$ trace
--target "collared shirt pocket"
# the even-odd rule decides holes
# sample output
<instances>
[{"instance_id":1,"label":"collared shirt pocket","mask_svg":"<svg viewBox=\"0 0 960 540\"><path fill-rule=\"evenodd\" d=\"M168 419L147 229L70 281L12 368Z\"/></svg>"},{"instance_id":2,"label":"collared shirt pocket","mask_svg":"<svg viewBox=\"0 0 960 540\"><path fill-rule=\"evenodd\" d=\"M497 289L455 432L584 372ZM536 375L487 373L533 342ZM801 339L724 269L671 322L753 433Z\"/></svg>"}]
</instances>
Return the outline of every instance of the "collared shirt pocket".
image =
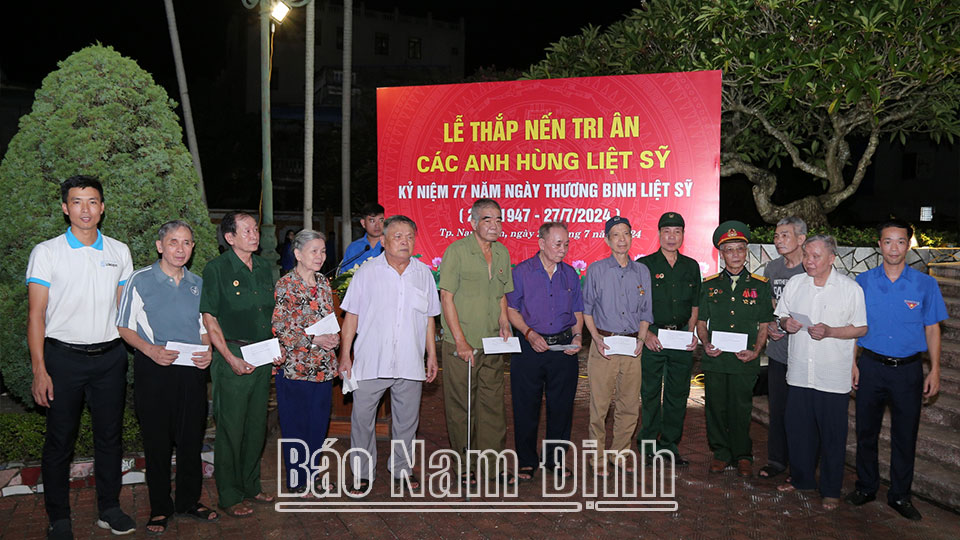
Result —
<instances>
[{"instance_id":1,"label":"collared shirt pocket","mask_svg":"<svg viewBox=\"0 0 960 540\"><path fill-rule=\"evenodd\" d=\"M412 293L411 306L413 310L422 313L426 313L429 305L427 293L415 287L411 287Z\"/></svg>"}]
</instances>

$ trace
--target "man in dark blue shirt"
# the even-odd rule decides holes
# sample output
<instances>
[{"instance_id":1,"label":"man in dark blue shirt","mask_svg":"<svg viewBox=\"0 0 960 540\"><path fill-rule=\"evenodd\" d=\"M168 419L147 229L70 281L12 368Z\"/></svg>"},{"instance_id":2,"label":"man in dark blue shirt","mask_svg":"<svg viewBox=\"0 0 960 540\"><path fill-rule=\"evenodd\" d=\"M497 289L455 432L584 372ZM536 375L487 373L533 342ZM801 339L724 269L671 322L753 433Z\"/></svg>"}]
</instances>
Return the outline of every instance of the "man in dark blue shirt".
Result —
<instances>
[{"instance_id":1,"label":"man in dark blue shirt","mask_svg":"<svg viewBox=\"0 0 960 540\"><path fill-rule=\"evenodd\" d=\"M878 227L883 264L859 275L856 280L864 290L867 313L868 332L857 344L863 349L853 369L853 386L856 390L857 477L856 489L845 498L848 503L858 506L874 500L879 483L878 442L885 405L891 402L891 484L888 494L888 504L909 520L920 520L922 516L911 503L910 495L922 398L936 395L939 389L941 340L939 322L947 318L947 311L936 280L904 264L913 231L911 225L899 220L891 220ZM931 366L930 372L924 378L921 355L928 350Z\"/></svg>"},{"instance_id":2,"label":"man in dark blue shirt","mask_svg":"<svg viewBox=\"0 0 960 540\"><path fill-rule=\"evenodd\" d=\"M383 235L384 207L374 202L365 204L361 209L361 216L360 223L366 232L363 236L349 244L344 253L344 257L339 266L338 274L349 270L371 258L378 256L384 251L381 241Z\"/></svg>"}]
</instances>

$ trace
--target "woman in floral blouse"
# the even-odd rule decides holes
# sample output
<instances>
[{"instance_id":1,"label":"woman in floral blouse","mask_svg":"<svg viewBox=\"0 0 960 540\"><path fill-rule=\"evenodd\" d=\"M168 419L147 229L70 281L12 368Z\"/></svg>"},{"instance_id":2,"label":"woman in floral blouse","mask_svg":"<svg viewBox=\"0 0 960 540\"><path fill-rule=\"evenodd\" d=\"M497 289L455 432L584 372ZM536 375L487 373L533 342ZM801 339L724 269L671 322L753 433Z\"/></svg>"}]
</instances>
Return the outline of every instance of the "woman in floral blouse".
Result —
<instances>
[{"instance_id":1,"label":"woman in floral blouse","mask_svg":"<svg viewBox=\"0 0 960 540\"><path fill-rule=\"evenodd\" d=\"M308 448L293 444L284 444L282 449L287 471L287 487L289 491L301 492L307 487L305 473L297 465L306 462L311 454L321 447L326 436L331 412L331 382L337 374L337 356L335 350L339 344L339 334L307 335L305 329L334 311L332 292L327 279L320 271L326 257L325 238L320 232L304 230L296 235L292 243L297 264L292 271L282 277L277 283L275 293L276 302L272 320L273 330L285 352L284 361L278 368L276 383L279 422L283 439L300 439ZM296 449L297 463L290 463L291 449Z\"/></svg>"}]
</instances>

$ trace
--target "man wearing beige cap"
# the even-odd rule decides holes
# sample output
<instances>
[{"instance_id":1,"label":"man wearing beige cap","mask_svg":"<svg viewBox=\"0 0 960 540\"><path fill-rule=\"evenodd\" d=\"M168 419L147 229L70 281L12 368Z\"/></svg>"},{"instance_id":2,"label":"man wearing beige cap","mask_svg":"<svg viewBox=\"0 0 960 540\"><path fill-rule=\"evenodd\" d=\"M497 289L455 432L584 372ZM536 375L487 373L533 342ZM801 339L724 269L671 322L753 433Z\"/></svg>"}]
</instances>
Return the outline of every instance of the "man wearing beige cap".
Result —
<instances>
[{"instance_id":1,"label":"man wearing beige cap","mask_svg":"<svg viewBox=\"0 0 960 540\"><path fill-rule=\"evenodd\" d=\"M766 278L746 271L747 245L750 237L749 228L740 221L728 221L721 224L714 233L713 240L723 259L725 267L723 271L705 279L701 286L697 330L706 355L702 360L705 379L705 410L708 441L714 457L709 469L711 473L720 473L735 461L739 477L752 477L752 442L749 435L752 406L752 392L760 370L759 355L766 342L767 323L774 320L770 285ZM746 344L736 343L745 337Z\"/></svg>"}]
</instances>

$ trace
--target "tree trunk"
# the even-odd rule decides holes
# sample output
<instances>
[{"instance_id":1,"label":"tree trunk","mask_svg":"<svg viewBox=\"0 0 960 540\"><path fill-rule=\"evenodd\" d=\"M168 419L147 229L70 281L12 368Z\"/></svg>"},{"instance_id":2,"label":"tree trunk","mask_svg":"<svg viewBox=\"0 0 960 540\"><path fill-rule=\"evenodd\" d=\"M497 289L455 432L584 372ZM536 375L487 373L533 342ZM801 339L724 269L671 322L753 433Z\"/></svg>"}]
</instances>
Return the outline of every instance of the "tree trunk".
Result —
<instances>
[{"instance_id":1,"label":"tree trunk","mask_svg":"<svg viewBox=\"0 0 960 540\"><path fill-rule=\"evenodd\" d=\"M801 217L810 226L824 226L828 224L826 210L823 206L819 197L811 195L784 205L776 205L770 200L777 186L776 176L770 171L756 166L742 160L734 154L723 153L721 157L721 176L727 177L737 174L744 174L753 185L752 191L756 207L764 221L771 224L775 224L781 219L791 216Z\"/></svg>"},{"instance_id":2,"label":"tree trunk","mask_svg":"<svg viewBox=\"0 0 960 540\"><path fill-rule=\"evenodd\" d=\"M202 201L206 206L207 202L198 148L197 138L195 133L190 102L179 40L174 8L171 0L165 0L165 7L169 31L174 57L176 72L183 110L186 136L194 167L198 176L198 182Z\"/></svg>"}]
</instances>

